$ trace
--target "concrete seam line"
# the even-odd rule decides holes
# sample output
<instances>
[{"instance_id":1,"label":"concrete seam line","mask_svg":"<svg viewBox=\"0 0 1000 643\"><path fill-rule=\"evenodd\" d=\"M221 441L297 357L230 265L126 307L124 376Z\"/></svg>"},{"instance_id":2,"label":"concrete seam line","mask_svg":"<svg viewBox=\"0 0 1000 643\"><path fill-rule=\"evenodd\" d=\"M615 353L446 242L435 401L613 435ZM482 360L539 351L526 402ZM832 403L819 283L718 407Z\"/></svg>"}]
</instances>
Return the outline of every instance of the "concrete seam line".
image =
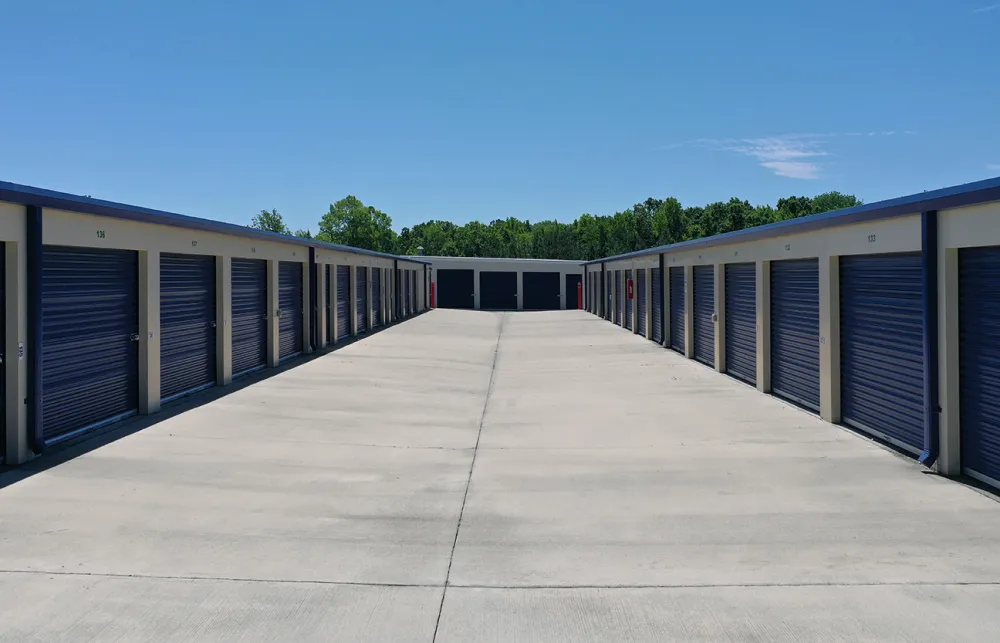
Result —
<instances>
[{"instance_id":1,"label":"concrete seam line","mask_svg":"<svg viewBox=\"0 0 1000 643\"><path fill-rule=\"evenodd\" d=\"M456 526L455 534L449 558L445 581L442 590L442 594L432 639L432 643L436 642L448 587L450 580L450 575L465 508L470 488L483 428L487 408L493 390L497 359L506 313L501 313L501 317L492 362L490 376L481 414L473 456L471 461L465 490Z\"/></svg>"},{"instance_id":2,"label":"concrete seam line","mask_svg":"<svg viewBox=\"0 0 1000 643\"><path fill-rule=\"evenodd\" d=\"M116 573L106 572L85 572L55 571L24 569L0 569L0 574L18 574L48 576L59 576L116 579L198 581L249 583L349 586L360 587L411 588L418 588L435 589L443 586L439 584L348 581L325 580L319 579L310 580L304 579L275 579L240 577L183 575L143 574Z\"/></svg>"}]
</instances>

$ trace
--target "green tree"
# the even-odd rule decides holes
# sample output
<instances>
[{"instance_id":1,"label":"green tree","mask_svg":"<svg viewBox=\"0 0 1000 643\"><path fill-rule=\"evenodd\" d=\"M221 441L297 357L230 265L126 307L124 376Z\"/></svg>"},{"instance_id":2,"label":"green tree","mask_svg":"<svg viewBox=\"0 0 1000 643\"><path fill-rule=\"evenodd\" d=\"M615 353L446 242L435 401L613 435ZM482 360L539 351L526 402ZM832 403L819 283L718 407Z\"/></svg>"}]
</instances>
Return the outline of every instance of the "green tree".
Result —
<instances>
[{"instance_id":1,"label":"green tree","mask_svg":"<svg viewBox=\"0 0 1000 643\"><path fill-rule=\"evenodd\" d=\"M249 227L255 228L260 230L284 234L291 234L290 230L284 222L282 216L275 208L270 211L261 210L260 213L254 216Z\"/></svg>"},{"instance_id":2,"label":"green tree","mask_svg":"<svg viewBox=\"0 0 1000 643\"><path fill-rule=\"evenodd\" d=\"M303 230L304 229L298 229L294 234L294 236L302 238L311 239L313 238L311 231L307 229Z\"/></svg>"},{"instance_id":3,"label":"green tree","mask_svg":"<svg viewBox=\"0 0 1000 643\"><path fill-rule=\"evenodd\" d=\"M392 229L391 218L385 213L370 206L366 206L356 197L350 195L332 204L319 223L319 238L335 243L389 253L397 251L397 235Z\"/></svg>"},{"instance_id":4,"label":"green tree","mask_svg":"<svg viewBox=\"0 0 1000 643\"><path fill-rule=\"evenodd\" d=\"M832 191L815 196L812 200L812 213L819 213L853 207L862 205L862 201L853 195L847 195L836 191Z\"/></svg>"}]
</instances>

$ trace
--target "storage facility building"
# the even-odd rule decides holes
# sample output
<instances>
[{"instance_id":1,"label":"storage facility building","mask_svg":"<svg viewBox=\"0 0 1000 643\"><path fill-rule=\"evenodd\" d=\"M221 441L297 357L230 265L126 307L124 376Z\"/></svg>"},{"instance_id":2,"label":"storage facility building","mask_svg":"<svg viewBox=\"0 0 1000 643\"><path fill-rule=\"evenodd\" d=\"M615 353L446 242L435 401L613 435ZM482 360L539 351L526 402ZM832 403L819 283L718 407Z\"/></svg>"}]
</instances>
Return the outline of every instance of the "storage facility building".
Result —
<instances>
[{"instance_id":1,"label":"storage facility building","mask_svg":"<svg viewBox=\"0 0 1000 643\"><path fill-rule=\"evenodd\" d=\"M427 262L261 231L246 227L0 182L0 354L4 360L0 369L0 455L6 464L17 464L55 444L136 414L155 413L163 403L323 348L426 309Z\"/></svg>"},{"instance_id":2,"label":"storage facility building","mask_svg":"<svg viewBox=\"0 0 1000 643\"><path fill-rule=\"evenodd\" d=\"M741 381L890 445L949 475L965 473L990 485L1000 486L1000 178L597 260L586 264L587 309L609 321Z\"/></svg>"}]
</instances>

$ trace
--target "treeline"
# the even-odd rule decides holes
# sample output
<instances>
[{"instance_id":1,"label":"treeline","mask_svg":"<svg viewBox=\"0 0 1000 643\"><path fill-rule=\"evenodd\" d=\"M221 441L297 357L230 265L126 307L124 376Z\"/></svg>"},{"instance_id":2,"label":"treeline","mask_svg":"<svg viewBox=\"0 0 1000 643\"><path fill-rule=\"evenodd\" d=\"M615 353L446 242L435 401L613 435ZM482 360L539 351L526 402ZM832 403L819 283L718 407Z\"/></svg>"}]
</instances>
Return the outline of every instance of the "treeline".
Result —
<instances>
[{"instance_id":1,"label":"treeline","mask_svg":"<svg viewBox=\"0 0 1000 643\"><path fill-rule=\"evenodd\" d=\"M650 198L623 211L604 216L584 214L571 223L544 221L533 223L515 218L498 219L486 224L476 221L458 225L448 221L432 220L395 233L389 215L350 196L333 204L321 218L315 235L309 230L298 230L295 235L395 254L415 255L422 246L425 255L443 256L502 257L589 260L743 229L817 213L855 206L862 202L855 197L837 192L828 192L812 197L796 196L779 199L776 205L751 205L748 201L735 198L702 206L685 207L675 198L660 199ZM277 210L263 210L252 221L250 226L291 235Z\"/></svg>"}]
</instances>

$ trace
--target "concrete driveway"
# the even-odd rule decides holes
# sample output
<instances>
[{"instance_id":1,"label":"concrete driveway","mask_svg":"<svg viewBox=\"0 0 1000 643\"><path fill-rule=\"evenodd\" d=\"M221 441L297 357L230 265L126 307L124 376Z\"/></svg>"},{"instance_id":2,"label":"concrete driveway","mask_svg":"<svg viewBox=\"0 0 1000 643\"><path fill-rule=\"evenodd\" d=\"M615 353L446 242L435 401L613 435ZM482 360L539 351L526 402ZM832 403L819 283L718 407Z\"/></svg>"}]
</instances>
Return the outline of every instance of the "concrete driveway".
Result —
<instances>
[{"instance_id":1,"label":"concrete driveway","mask_svg":"<svg viewBox=\"0 0 1000 643\"><path fill-rule=\"evenodd\" d=\"M1000 631L1000 503L968 487L924 472L916 463L582 312L500 313L437 310L233 391L220 389L182 401L176 413L144 418L0 477L0 589L0 641L385 641L389 642L916 641L989 641Z\"/></svg>"}]
</instances>

